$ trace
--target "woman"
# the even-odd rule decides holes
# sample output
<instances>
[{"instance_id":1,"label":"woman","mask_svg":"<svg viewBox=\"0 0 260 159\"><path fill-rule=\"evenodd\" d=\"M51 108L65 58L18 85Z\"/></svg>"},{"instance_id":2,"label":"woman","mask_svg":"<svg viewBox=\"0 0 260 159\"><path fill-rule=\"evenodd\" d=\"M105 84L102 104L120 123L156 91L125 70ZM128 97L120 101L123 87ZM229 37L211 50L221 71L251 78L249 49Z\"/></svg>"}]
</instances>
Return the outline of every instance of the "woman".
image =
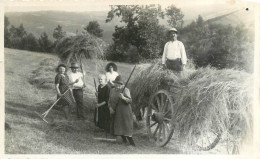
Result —
<instances>
[{"instance_id":1,"label":"woman","mask_svg":"<svg viewBox=\"0 0 260 159\"><path fill-rule=\"evenodd\" d=\"M62 98L58 101L57 105L59 105L62 109L63 107L64 115L65 113L65 118L68 119L69 117L70 108L74 101L73 97L69 88L69 86L73 84L78 82L78 80L72 83L69 83L69 78L67 74L66 73L67 69L66 65L62 64L61 64L56 68L56 72L58 73L55 78L55 87L57 94L57 98L59 98L65 94L66 92L66 97L68 98Z\"/></svg>"},{"instance_id":2,"label":"woman","mask_svg":"<svg viewBox=\"0 0 260 159\"><path fill-rule=\"evenodd\" d=\"M110 91L108 86L107 84L107 80L105 75L104 74L100 74L102 75L99 75L99 81L100 85L98 86L98 90L97 94L98 104L96 105L95 114L95 122L98 127L105 130L106 136L107 138L107 135L110 131L110 121L109 123L110 118L110 114L108 106L109 95Z\"/></svg>"},{"instance_id":3,"label":"woman","mask_svg":"<svg viewBox=\"0 0 260 159\"><path fill-rule=\"evenodd\" d=\"M105 71L106 69L106 74L107 80L109 84L109 85L113 86L113 82L119 74L115 71L117 71L117 65L114 63L108 63L106 66Z\"/></svg>"},{"instance_id":4,"label":"woman","mask_svg":"<svg viewBox=\"0 0 260 159\"><path fill-rule=\"evenodd\" d=\"M114 115L113 126L112 125L113 134L119 136L121 136L124 143L126 144L128 139L130 145L135 146L135 144L132 137L133 133L133 119L131 106L130 104L132 101L129 89L128 88L124 88L123 82L121 76L117 76L115 80L113 82L115 87L111 89L110 94L109 105L110 113Z\"/></svg>"}]
</instances>

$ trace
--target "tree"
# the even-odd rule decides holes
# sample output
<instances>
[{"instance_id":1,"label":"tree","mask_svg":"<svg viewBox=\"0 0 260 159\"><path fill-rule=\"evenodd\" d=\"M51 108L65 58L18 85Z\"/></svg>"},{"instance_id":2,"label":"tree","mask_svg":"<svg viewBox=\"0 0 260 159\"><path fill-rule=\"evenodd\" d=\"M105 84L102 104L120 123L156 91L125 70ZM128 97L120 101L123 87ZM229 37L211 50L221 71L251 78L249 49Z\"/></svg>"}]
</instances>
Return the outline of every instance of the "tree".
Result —
<instances>
[{"instance_id":1,"label":"tree","mask_svg":"<svg viewBox=\"0 0 260 159\"><path fill-rule=\"evenodd\" d=\"M165 14L168 18L167 23L168 21L168 23L171 27L182 28L183 26L184 21L183 20L184 15L181 10L181 9L178 8L174 5L170 5L172 6L168 6L166 9L166 13Z\"/></svg>"},{"instance_id":2,"label":"tree","mask_svg":"<svg viewBox=\"0 0 260 159\"><path fill-rule=\"evenodd\" d=\"M53 46L52 40L51 42L48 38L48 36L46 32L43 32L38 40L40 51L44 52L48 52L48 53L52 52L52 44Z\"/></svg>"},{"instance_id":3,"label":"tree","mask_svg":"<svg viewBox=\"0 0 260 159\"><path fill-rule=\"evenodd\" d=\"M62 26L59 25L54 29L53 36L56 40L58 40L66 36L66 32L62 30Z\"/></svg>"},{"instance_id":4,"label":"tree","mask_svg":"<svg viewBox=\"0 0 260 159\"><path fill-rule=\"evenodd\" d=\"M227 25L218 24L210 23L210 24L203 20L203 19L200 15L196 20L182 29L183 35L181 36L185 39L183 41L185 44L186 50L190 58L192 58L195 63L197 67L201 67L205 66L210 65L219 69L228 68L236 68L243 69L251 73L253 67L252 63L253 59L253 43L250 37L247 29L243 26L231 27L233 26Z\"/></svg>"},{"instance_id":5,"label":"tree","mask_svg":"<svg viewBox=\"0 0 260 159\"><path fill-rule=\"evenodd\" d=\"M8 29L8 27L10 24L10 23L7 17L5 15L4 20L4 47L10 47L10 33Z\"/></svg>"},{"instance_id":6,"label":"tree","mask_svg":"<svg viewBox=\"0 0 260 159\"><path fill-rule=\"evenodd\" d=\"M9 30L10 36L10 41L9 46L12 48L20 49L24 49L24 43L23 39L26 38L27 34L27 33L24 28L23 25L24 24L20 24L19 28L18 26L17 28L12 25Z\"/></svg>"},{"instance_id":7,"label":"tree","mask_svg":"<svg viewBox=\"0 0 260 159\"><path fill-rule=\"evenodd\" d=\"M23 24L19 24L21 25L17 28L17 36L22 38L27 35L27 32L26 32L24 27Z\"/></svg>"},{"instance_id":8,"label":"tree","mask_svg":"<svg viewBox=\"0 0 260 159\"><path fill-rule=\"evenodd\" d=\"M100 27L99 23L96 21L90 21L89 23L84 29L91 34L92 34L98 37L102 37L103 35L102 31L103 33L103 31Z\"/></svg>"},{"instance_id":9,"label":"tree","mask_svg":"<svg viewBox=\"0 0 260 159\"><path fill-rule=\"evenodd\" d=\"M35 36L31 33L29 33L23 40L25 44L24 49L26 50L35 51L39 51L39 45L37 40Z\"/></svg>"},{"instance_id":10,"label":"tree","mask_svg":"<svg viewBox=\"0 0 260 159\"><path fill-rule=\"evenodd\" d=\"M10 24L7 17L5 17L5 47L13 48L18 49L34 51L39 51L39 47L38 42L34 35L31 33L27 33L27 32L24 27L23 24L21 24L17 27L13 26L12 24L10 28L7 27L10 25Z\"/></svg>"},{"instance_id":11,"label":"tree","mask_svg":"<svg viewBox=\"0 0 260 159\"><path fill-rule=\"evenodd\" d=\"M162 53L163 47L163 43L165 42L164 31L165 33L165 28L159 24L159 19L163 17L163 12L160 5L148 5L144 6L136 5L120 5L118 6L111 6L111 10L108 13L107 17L106 22L112 21L115 16L121 17L121 21L127 25L122 27L116 26L113 35L113 39L114 43L111 45L115 45L111 48L115 49L113 51L114 54L123 54L119 57L125 57L125 59L130 59L126 57L131 55L128 50L131 46L137 49L131 49L137 51L137 55L140 59L138 60L151 59L156 58Z\"/></svg>"}]
</instances>

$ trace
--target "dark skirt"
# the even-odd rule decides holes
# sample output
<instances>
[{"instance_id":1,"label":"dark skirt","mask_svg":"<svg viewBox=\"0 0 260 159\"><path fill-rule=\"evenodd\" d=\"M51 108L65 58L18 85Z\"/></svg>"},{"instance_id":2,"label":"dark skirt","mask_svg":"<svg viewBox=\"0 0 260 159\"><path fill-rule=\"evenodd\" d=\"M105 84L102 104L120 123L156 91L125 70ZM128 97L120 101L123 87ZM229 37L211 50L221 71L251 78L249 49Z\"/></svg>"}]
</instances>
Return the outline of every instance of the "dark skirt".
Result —
<instances>
[{"instance_id":1,"label":"dark skirt","mask_svg":"<svg viewBox=\"0 0 260 159\"><path fill-rule=\"evenodd\" d=\"M110 114L109 109L107 105L108 104L104 105L98 108L95 108L94 119L94 121L95 125L102 129L104 129L108 134L110 131Z\"/></svg>"}]
</instances>

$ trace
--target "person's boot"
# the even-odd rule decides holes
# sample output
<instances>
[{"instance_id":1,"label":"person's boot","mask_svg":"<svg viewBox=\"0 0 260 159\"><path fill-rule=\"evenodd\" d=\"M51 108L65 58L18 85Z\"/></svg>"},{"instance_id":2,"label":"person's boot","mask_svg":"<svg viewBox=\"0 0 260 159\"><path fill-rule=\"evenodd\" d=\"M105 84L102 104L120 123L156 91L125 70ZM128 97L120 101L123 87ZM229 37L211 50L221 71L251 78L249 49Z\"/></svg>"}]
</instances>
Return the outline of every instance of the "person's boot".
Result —
<instances>
[{"instance_id":1,"label":"person's boot","mask_svg":"<svg viewBox=\"0 0 260 159\"><path fill-rule=\"evenodd\" d=\"M121 135L122 140L124 144L127 144L127 140L125 136Z\"/></svg>"},{"instance_id":2,"label":"person's boot","mask_svg":"<svg viewBox=\"0 0 260 159\"><path fill-rule=\"evenodd\" d=\"M127 137L128 141L129 141L130 145L135 146L135 145L134 141L132 137Z\"/></svg>"}]
</instances>

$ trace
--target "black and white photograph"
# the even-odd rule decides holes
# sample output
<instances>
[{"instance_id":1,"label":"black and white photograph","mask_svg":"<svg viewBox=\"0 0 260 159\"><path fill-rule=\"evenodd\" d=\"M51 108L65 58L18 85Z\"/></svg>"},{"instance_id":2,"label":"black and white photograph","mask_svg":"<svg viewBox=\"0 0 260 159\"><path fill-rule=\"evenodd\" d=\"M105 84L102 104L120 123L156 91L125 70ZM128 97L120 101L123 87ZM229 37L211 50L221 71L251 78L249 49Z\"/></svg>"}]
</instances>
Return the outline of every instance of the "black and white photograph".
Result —
<instances>
[{"instance_id":1,"label":"black and white photograph","mask_svg":"<svg viewBox=\"0 0 260 159\"><path fill-rule=\"evenodd\" d=\"M259 18L259 3L239 0L201 0L195 1L187 0L139 2L63 0L40 0L24 1L6 0L3 4L3 29L4 79L2 78L4 85L4 109L4 155L31 154L39 155L44 154L83 154L121 155L125 154L210 155L246 155L250 158L256 157L260 151L259 147L260 131L257 123L259 116L259 86L256 74L259 70L259 51L256 51L256 36Z\"/></svg>"}]
</instances>

